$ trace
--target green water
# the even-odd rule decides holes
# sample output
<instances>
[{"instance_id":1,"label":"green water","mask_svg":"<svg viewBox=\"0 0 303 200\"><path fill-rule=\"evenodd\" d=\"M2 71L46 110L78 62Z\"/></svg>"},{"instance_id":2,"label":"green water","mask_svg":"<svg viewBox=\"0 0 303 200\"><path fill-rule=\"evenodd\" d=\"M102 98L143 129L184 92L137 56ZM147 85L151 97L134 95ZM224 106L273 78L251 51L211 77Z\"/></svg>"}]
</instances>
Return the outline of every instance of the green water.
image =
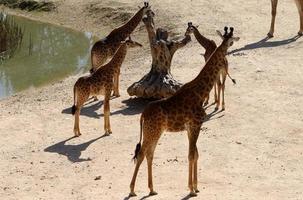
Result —
<instances>
[{"instance_id":1,"label":"green water","mask_svg":"<svg viewBox=\"0 0 303 200\"><path fill-rule=\"evenodd\" d=\"M0 63L0 99L31 87L36 87L57 81L71 74L86 70L90 64L90 49L94 42L92 34L79 32L57 26L30 20L20 17L12 16L17 24L21 25L24 30L24 34L21 47L15 54L13 57Z\"/></svg>"}]
</instances>

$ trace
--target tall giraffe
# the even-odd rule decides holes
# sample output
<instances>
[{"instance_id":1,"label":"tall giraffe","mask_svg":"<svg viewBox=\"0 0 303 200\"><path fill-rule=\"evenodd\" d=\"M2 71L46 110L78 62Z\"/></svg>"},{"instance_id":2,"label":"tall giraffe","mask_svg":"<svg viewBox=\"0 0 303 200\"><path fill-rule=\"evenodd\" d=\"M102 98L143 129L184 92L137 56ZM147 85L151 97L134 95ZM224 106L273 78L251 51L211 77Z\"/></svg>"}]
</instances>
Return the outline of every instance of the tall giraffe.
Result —
<instances>
[{"instance_id":1,"label":"tall giraffe","mask_svg":"<svg viewBox=\"0 0 303 200\"><path fill-rule=\"evenodd\" d=\"M135 196L134 187L139 168L145 156L147 158L148 172L148 186L150 190L150 195L158 194L153 190L152 173L152 163L155 149L158 141L161 135L164 131L175 132L187 130L189 142L189 152L188 156L189 162L189 171L188 184L191 196L195 196L198 191L197 185L198 181L197 176L197 168L198 152L196 144L202 124L206 116L206 114L202 104L204 99L208 95L219 75L220 69L224 63L222 63L222 58L225 57L228 48L232 45L234 41L238 41L239 37L233 37L233 28L230 28L229 34L226 26L224 36L218 30L217 33L224 38L221 45L214 52L205 65L205 66L194 80L182 86L175 94L168 98L152 102L144 110L140 119L140 141L136 147L134 158L137 161L133 176L130 185L130 196ZM141 147L142 133L143 135L143 141Z\"/></svg>"},{"instance_id":2,"label":"tall giraffe","mask_svg":"<svg viewBox=\"0 0 303 200\"><path fill-rule=\"evenodd\" d=\"M271 6L272 8L271 13L272 17L271 20L271 24L270 29L267 35L268 35L269 38L273 37L275 23L276 13L277 8L278 0L271 0ZM298 35L301 36L303 35L303 0L294 0L296 4L299 13L300 19L300 30L298 31Z\"/></svg>"},{"instance_id":3,"label":"tall giraffe","mask_svg":"<svg viewBox=\"0 0 303 200\"><path fill-rule=\"evenodd\" d=\"M120 68L125 58L128 48L142 47L142 45L134 41L133 42L129 36L129 39L125 41L120 42L120 46L116 52L113 57L108 63L103 66L99 68L93 73L88 76L80 77L76 82L74 86L74 104L72 107L72 114L75 115L74 130L75 136L80 136L79 119L80 112L83 105L88 99L91 96L102 94L104 95L104 125L105 135L108 135L112 133L110 125L110 118L109 120L110 112L110 107L109 103L110 97L112 90L114 90L114 94L118 94L118 85L114 84L114 80L118 80L120 72Z\"/></svg>"},{"instance_id":4,"label":"tall giraffe","mask_svg":"<svg viewBox=\"0 0 303 200\"><path fill-rule=\"evenodd\" d=\"M224 96L225 88L225 84L226 76L228 76L232 81L235 85L235 79L231 78L231 77L228 72L228 61L226 57L225 55L222 61L224 64L220 70L220 75L214 86L214 97L216 105L216 110L219 110L221 91L222 93L222 110L225 110L225 100ZM192 22L188 22L188 27L186 31L186 34L194 34L194 35L196 39L205 50L204 56L205 62L206 62L215 50L217 47L216 43L214 41L207 38L200 33L197 27L192 24ZM209 95L207 95L204 105L207 105L209 100ZM221 79L222 77L222 81L221 83ZM217 92L218 89L218 94Z\"/></svg>"},{"instance_id":5,"label":"tall giraffe","mask_svg":"<svg viewBox=\"0 0 303 200\"><path fill-rule=\"evenodd\" d=\"M90 71L91 73L93 72L99 67L106 62L107 59L111 58L119 47L120 46L120 42L125 40L134 30L138 25L142 19L142 18L151 8L148 2L144 2L144 6L137 11L137 13L123 25L113 30L104 38L96 42L93 46L91 52L91 57L92 67Z\"/></svg>"}]
</instances>

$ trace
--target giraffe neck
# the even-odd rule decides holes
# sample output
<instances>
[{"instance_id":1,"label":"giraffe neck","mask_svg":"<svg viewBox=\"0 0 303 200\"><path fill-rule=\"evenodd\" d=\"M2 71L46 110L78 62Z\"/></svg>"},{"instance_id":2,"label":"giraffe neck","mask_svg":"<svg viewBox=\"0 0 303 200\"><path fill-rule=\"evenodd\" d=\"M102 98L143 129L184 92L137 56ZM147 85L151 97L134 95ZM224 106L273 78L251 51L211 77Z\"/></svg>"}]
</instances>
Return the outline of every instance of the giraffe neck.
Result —
<instances>
[{"instance_id":1,"label":"giraffe neck","mask_svg":"<svg viewBox=\"0 0 303 200\"><path fill-rule=\"evenodd\" d=\"M141 20L143 16L143 12L144 8L141 8L130 20L123 25L115 29L106 37L107 39L108 40L112 42L119 42L125 40L134 30L137 27Z\"/></svg>"},{"instance_id":2,"label":"giraffe neck","mask_svg":"<svg viewBox=\"0 0 303 200\"><path fill-rule=\"evenodd\" d=\"M197 94L203 99L208 95L217 80L218 75L219 77L221 67L224 65L224 59L222 59L222 57L224 58L226 54L227 50L227 46L223 41L222 44L217 48L216 49L207 62L199 74L193 81L195 85L196 90L195 93Z\"/></svg>"},{"instance_id":3,"label":"giraffe neck","mask_svg":"<svg viewBox=\"0 0 303 200\"><path fill-rule=\"evenodd\" d=\"M111 65L112 69L119 68L122 64L126 56L127 50L127 48L126 43L122 43L116 52L113 57L109 62L108 65Z\"/></svg>"},{"instance_id":4,"label":"giraffe neck","mask_svg":"<svg viewBox=\"0 0 303 200\"><path fill-rule=\"evenodd\" d=\"M201 35L199 31L195 26L194 28L194 32L193 32L196 39L205 49L208 49L209 48L210 40L202 35L202 33Z\"/></svg>"}]
</instances>

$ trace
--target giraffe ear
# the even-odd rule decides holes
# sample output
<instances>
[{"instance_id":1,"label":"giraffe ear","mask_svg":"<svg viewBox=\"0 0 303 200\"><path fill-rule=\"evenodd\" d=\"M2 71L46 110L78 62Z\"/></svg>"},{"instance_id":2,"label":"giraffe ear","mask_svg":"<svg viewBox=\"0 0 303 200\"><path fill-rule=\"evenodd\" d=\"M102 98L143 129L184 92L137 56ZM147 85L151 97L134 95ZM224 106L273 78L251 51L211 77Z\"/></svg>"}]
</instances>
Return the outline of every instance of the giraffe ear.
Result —
<instances>
[{"instance_id":1,"label":"giraffe ear","mask_svg":"<svg viewBox=\"0 0 303 200\"><path fill-rule=\"evenodd\" d=\"M155 17L155 14L152 10L151 12L151 16L154 17Z\"/></svg>"},{"instance_id":2,"label":"giraffe ear","mask_svg":"<svg viewBox=\"0 0 303 200\"><path fill-rule=\"evenodd\" d=\"M198 28L200 26L198 25L195 27Z\"/></svg>"},{"instance_id":3,"label":"giraffe ear","mask_svg":"<svg viewBox=\"0 0 303 200\"><path fill-rule=\"evenodd\" d=\"M216 33L220 36L223 41L224 39L224 38L222 34L219 30L216 30Z\"/></svg>"},{"instance_id":4,"label":"giraffe ear","mask_svg":"<svg viewBox=\"0 0 303 200\"><path fill-rule=\"evenodd\" d=\"M240 39L240 37L233 37L234 42L235 41L239 41Z\"/></svg>"}]
</instances>

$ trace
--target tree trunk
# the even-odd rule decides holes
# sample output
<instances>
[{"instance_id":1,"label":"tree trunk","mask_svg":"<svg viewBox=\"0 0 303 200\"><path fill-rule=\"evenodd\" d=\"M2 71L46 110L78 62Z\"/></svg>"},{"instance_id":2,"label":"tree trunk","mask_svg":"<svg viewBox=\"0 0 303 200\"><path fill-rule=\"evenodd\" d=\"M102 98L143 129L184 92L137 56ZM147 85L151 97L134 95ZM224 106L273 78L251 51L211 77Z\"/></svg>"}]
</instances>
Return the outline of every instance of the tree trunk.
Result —
<instances>
[{"instance_id":1,"label":"tree trunk","mask_svg":"<svg viewBox=\"0 0 303 200\"><path fill-rule=\"evenodd\" d=\"M182 40L177 41L171 40L173 41L167 41L168 34L166 30L159 28L155 31L154 26L153 19L152 15L147 14L147 17L143 17L143 21L146 27L148 34L150 43L152 59L152 63L150 72L144 76L141 80L132 84L127 90L127 91L130 96L134 96L146 98L154 98L159 99L168 97L172 95L180 88L182 84L174 79L170 72L171 62L174 54L176 50L186 45L190 40L190 36L186 35Z\"/></svg>"},{"instance_id":2,"label":"tree trunk","mask_svg":"<svg viewBox=\"0 0 303 200\"><path fill-rule=\"evenodd\" d=\"M142 79L137 82L133 83L127 90L127 91L130 96L134 96L146 98L154 98L159 99L171 96L172 95L180 88L182 84L174 79L170 73L168 69L165 71L158 71L155 66L152 66L152 67L149 73L145 75Z\"/></svg>"}]
</instances>

